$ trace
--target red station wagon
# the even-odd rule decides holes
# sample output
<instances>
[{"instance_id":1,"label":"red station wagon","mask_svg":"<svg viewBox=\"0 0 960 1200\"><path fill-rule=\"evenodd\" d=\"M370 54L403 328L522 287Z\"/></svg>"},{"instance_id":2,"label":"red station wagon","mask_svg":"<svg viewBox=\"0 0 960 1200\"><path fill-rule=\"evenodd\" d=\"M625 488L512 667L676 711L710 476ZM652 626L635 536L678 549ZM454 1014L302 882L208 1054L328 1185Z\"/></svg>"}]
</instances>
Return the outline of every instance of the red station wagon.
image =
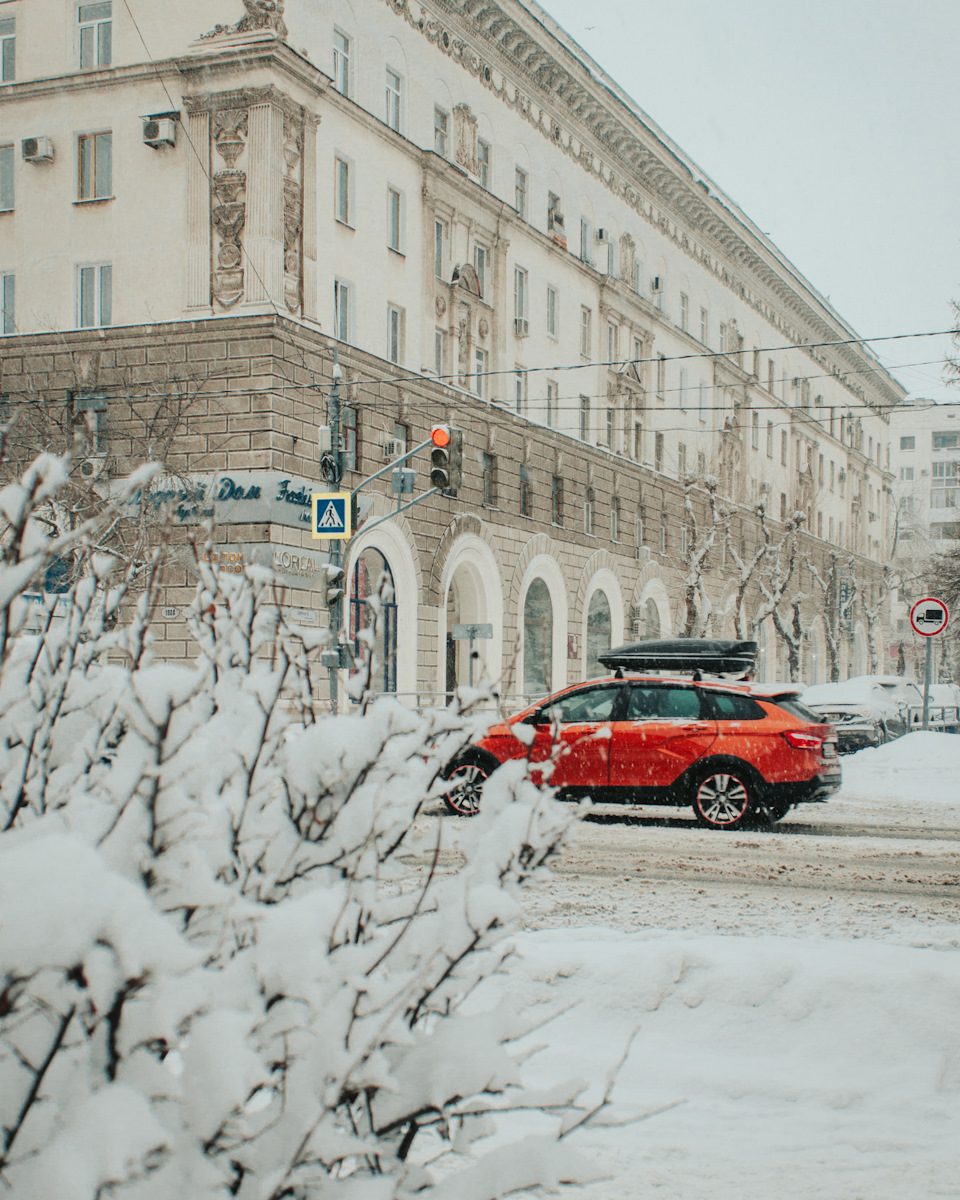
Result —
<instances>
[{"instance_id":1,"label":"red station wagon","mask_svg":"<svg viewBox=\"0 0 960 1200\"><path fill-rule=\"evenodd\" d=\"M455 785L445 797L451 811L468 816L478 811L483 783L502 762L528 757L532 764L555 761L547 781L566 797L590 796L596 801L692 806L698 821L706 827L730 829L779 820L796 803L823 801L840 787L841 777L835 729L798 701L796 689L692 677L625 674L619 669L616 675L568 687L492 728L451 763L445 774ZM602 661L627 661L627 646ZM516 725L531 727L514 734ZM534 769L535 782L544 775Z\"/></svg>"}]
</instances>

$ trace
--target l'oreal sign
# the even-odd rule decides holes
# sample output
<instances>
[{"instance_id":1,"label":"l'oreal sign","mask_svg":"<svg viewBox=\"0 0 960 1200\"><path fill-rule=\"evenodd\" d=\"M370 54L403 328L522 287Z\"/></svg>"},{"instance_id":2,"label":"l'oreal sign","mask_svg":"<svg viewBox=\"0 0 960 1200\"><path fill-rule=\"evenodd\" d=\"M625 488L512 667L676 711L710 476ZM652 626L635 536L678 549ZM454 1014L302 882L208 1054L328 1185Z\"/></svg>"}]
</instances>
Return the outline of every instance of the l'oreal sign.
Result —
<instances>
[{"instance_id":1,"label":"l'oreal sign","mask_svg":"<svg viewBox=\"0 0 960 1200\"><path fill-rule=\"evenodd\" d=\"M213 474L182 477L165 476L155 480L148 491L137 493L130 504L135 506L144 503L149 511L164 515L178 524L196 524L208 520L218 524L270 523L295 527L309 527L311 522L311 496L317 484L279 471L225 471Z\"/></svg>"}]
</instances>

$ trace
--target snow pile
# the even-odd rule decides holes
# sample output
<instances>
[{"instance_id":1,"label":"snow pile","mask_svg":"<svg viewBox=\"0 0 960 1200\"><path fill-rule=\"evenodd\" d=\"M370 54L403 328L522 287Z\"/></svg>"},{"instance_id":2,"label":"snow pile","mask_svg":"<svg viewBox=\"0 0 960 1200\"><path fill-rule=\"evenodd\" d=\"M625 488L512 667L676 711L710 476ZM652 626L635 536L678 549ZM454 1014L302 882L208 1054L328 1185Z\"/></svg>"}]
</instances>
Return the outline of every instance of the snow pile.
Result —
<instances>
[{"instance_id":1,"label":"snow pile","mask_svg":"<svg viewBox=\"0 0 960 1200\"><path fill-rule=\"evenodd\" d=\"M844 759L842 798L871 798L906 802L927 802L960 811L960 736L945 733L917 731L879 747L866 749Z\"/></svg>"},{"instance_id":2,"label":"snow pile","mask_svg":"<svg viewBox=\"0 0 960 1200\"><path fill-rule=\"evenodd\" d=\"M191 666L154 663L148 647L158 558L146 565L141 598L123 622L138 564L113 583L114 562L88 549L97 531L86 526L72 542L50 540L41 522L59 478L56 460L44 460L27 479L0 492L4 521L0 581L0 1179L21 1200L218 1198L372 1200L409 1196L486 1200L533 1183L584 1182L594 1176L561 1138L590 1115L576 1101L579 1084L533 1095L522 1081L517 1044L542 1018L511 1001L464 1021L460 1006L510 955L501 938L517 918L519 886L539 871L564 838L570 815L527 779L522 762L498 774L479 817L463 826L431 821L418 834L414 818L442 792L437 773L472 731L469 719L447 710L424 717L364 694L357 715L314 719L309 662L322 636L287 625L269 572L220 577L198 557L199 590L189 617L197 654ZM65 549L86 567L56 619L40 620L41 633L26 633L20 591ZM542 1139L519 1147L486 1142L490 1110L549 1107L555 1121ZM464 866L455 874L412 876L399 857L462 853Z\"/></svg>"}]
</instances>

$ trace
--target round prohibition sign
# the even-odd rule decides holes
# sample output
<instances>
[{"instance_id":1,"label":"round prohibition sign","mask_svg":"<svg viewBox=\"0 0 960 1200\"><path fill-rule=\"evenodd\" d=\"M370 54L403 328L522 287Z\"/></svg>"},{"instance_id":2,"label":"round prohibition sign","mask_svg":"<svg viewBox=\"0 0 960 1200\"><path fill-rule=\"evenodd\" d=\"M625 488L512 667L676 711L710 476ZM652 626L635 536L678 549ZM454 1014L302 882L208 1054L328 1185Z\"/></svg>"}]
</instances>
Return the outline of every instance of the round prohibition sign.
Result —
<instances>
[{"instance_id":1,"label":"round prohibition sign","mask_svg":"<svg viewBox=\"0 0 960 1200\"><path fill-rule=\"evenodd\" d=\"M946 626L949 618L947 607L943 602L935 598L926 598L916 601L910 611L910 622L915 632L924 637L931 637L941 633Z\"/></svg>"}]
</instances>

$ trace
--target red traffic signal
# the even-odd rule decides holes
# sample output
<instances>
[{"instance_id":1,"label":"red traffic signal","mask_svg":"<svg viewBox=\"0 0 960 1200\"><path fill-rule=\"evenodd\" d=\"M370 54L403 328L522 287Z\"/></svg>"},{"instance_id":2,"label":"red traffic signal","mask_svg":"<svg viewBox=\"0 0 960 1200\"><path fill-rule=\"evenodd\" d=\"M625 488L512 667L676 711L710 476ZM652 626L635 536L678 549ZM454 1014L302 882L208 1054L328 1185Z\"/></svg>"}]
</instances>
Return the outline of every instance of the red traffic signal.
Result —
<instances>
[{"instance_id":1,"label":"red traffic signal","mask_svg":"<svg viewBox=\"0 0 960 1200\"><path fill-rule=\"evenodd\" d=\"M451 443L451 431L449 426L445 424L440 424L432 427L430 434L431 440L436 447L445 448Z\"/></svg>"}]
</instances>

